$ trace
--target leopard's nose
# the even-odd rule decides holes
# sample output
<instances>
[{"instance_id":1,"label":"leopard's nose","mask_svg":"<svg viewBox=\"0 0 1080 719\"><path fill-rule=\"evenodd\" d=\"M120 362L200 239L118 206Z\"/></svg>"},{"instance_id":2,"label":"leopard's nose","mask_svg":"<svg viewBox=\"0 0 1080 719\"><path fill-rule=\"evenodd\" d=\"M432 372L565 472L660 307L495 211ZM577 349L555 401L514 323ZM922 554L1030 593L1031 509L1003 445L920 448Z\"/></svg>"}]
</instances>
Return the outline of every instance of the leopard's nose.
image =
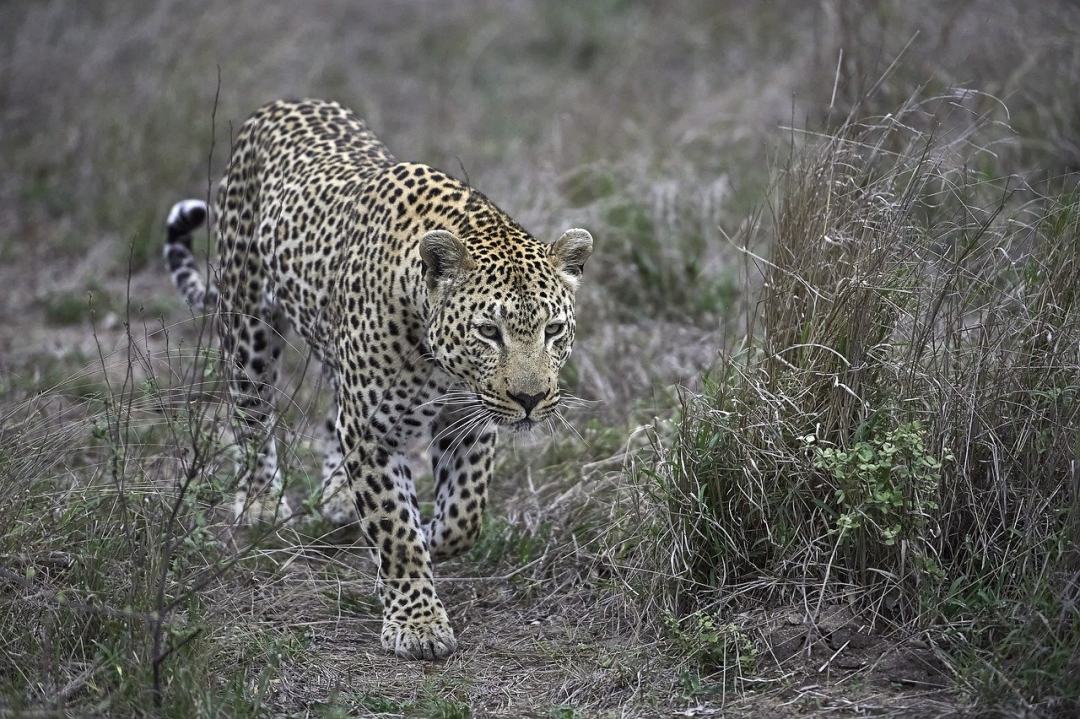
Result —
<instances>
[{"instance_id":1,"label":"leopard's nose","mask_svg":"<svg viewBox=\"0 0 1080 719\"><path fill-rule=\"evenodd\" d=\"M542 392L534 394L529 394L508 392L509 397L515 401L523 407L528 415L546 395L546 393Z\"/></svg>"}]
</instances>

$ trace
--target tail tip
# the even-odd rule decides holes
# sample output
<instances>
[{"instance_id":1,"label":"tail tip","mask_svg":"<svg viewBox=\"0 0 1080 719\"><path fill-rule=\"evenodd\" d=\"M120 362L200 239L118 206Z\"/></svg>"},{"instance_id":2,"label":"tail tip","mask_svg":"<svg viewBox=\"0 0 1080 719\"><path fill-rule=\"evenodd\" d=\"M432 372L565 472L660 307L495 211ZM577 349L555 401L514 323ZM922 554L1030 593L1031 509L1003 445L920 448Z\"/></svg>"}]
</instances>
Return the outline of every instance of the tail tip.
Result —
<instances>
[{"instance_id":1,"label":"tail tip","mask_svg":"<svg viewBox=\"0 0 1080 719\"><path fill-rule=\"evenodd\" d=\"M199 227L205 220L207 216L207 204L201 200L187 199L174 204L169 213L166 224L171 238L178 235L185 234Z\"/></svg>"}]
</instances>

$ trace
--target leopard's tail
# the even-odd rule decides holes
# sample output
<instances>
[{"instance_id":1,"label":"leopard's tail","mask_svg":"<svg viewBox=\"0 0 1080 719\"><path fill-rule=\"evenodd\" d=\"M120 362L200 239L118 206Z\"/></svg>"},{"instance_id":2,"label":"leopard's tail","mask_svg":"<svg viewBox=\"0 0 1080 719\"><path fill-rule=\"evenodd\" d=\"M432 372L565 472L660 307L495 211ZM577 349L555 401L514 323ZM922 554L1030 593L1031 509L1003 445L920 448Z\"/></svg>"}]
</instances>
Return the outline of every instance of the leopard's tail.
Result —
<instances>
[{"instance_id":1,"label":"leopard's tail","mask_svg":"<svg viewBox=\"0 0 1080 719\"><path fill-rule=\"evenodd\" d=\"M175 204L169 213L166 224L167 235L164 250L164 258L173 283L190 307L195 310L202 311L213 308L217 302L217 293L214 287L207 287L197 265L192 250L192 235L206 220L208 212L206 203L200 200L188 199Z\"/></svg>"}]
</instances>

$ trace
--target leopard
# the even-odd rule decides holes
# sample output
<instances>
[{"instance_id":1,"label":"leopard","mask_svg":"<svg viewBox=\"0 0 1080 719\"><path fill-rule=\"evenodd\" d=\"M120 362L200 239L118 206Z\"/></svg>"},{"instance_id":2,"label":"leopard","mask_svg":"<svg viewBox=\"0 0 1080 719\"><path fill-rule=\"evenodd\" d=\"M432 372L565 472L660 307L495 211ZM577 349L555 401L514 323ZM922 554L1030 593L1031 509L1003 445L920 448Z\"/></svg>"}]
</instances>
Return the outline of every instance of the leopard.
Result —
<instances>
[{"instance_id":1,"label":"leopard","mask_svg":"<svg viewBox=\"0 0 1080 719\"><path fill-rule=\"evenodd\" d=\"M275 438L277 384L288 333L299 336L320 365L333 402L322 426L325 434L320 493L313 499L323 517L336 526L355 525L372 550L382 611L381 648L403 659L440 659L457 651L456 635L435 586L434 561L459 555L479 538L495 467L498 431L528 431L556 416L565 395L558 380L575 344L577 294L594 241L587 229L569 228L552 242L539 241L471 184L423 163L398 161L355 112L332 100L289 99L262 105L240 126L212 203L192 198L174 204L167 216L164 260L173 284L191 310L214 319L238 459L233 510L238 524L293 521L300 513L287 499ZM410 448L427 441L435 499L422 514L409 458ZM192 240L204 223L215 230L217 257L197 262Z\"/></svg>"}]
</instances>

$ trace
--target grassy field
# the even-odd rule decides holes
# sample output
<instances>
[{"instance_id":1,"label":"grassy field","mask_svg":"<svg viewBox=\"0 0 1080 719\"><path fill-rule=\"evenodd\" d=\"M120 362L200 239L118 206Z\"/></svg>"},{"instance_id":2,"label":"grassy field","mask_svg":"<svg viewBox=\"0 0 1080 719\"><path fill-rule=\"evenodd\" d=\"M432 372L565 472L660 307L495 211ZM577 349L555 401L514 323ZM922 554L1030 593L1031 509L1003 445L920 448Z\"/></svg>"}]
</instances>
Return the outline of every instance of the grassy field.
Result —
<instances>
[{"instance_id":1,"label":"grassy field","mask_svg":"<svg viewBox=\"0 0 1080 719\"><path fill-rule=\"evenodd\" d=\"M0 8L0 472L0 716L622 717L711 716L1076 716L1080 711L1080 143L1080 11L1070 2L672 2L260 2L11 1ZM205 195L224 167L235 128L260 103L283 96L332 97L357 110L400 158L427 162L475 184L542 240L579 225L597 238L580 299L577 347L563 381L582 401L568 415L572 425L501 440L499 478L479 546L435 568L462 650L442 663L402 662L381 653L373 568L362 545L309 518L291 527L240 531L230 525L230 447L210 326L183 308L158 260L164 217L174 200ZM296 338L280 393L282 456L290 493L301 503L318 482L319 373Z\"/></svg>"}]
</instances>

